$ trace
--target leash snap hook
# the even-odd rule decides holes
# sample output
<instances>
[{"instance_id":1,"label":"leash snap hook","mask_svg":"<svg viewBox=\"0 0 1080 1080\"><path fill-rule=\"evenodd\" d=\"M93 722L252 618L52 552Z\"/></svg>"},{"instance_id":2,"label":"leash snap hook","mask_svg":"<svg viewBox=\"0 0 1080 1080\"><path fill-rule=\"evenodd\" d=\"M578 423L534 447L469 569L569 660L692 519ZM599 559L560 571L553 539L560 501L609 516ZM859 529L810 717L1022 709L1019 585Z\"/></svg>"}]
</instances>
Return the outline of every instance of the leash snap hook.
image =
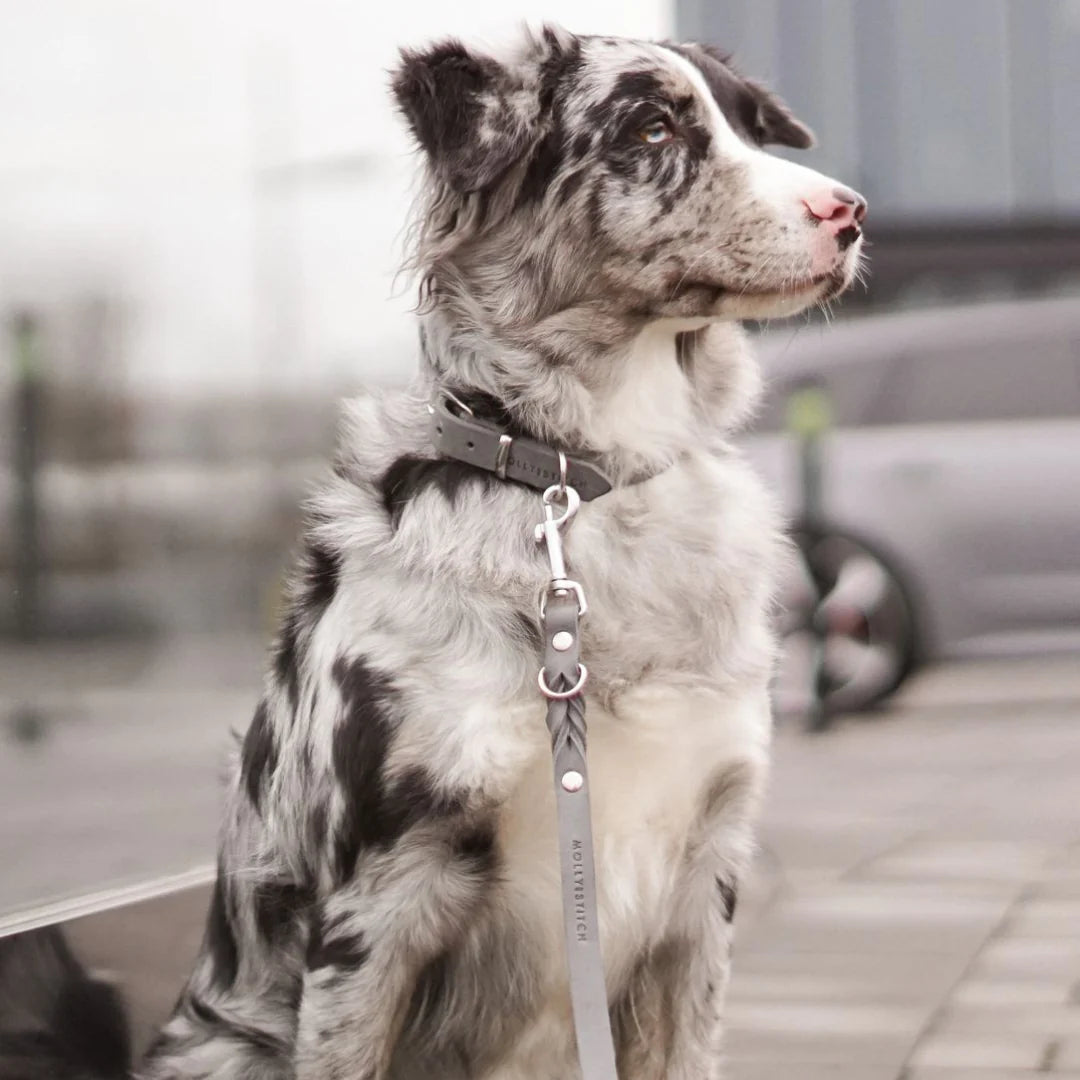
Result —
<instances>
[{"instance_id":1,"label":"leash snap hook","mask_svg":"<svg viewBox=\"0 0 1080 1080\"><path fill-rule=\"evenodd\" d=\"M543 500L545 520L536 526L535 537L538 543L545 542L551 570L552 581L567 578L560 530L574 517L580 505L580 497L574 488L568 487L562 489L557 485L553 485L543 492ZM556 517L556 500L561 497L566 499L565 509Z\"/></svg>"},{"instance_id":2,"label":"leash snap hook","mask_svg":"<svg viewBox=\"0 0 1080 1080\"><path fill-rule=\"evenodd\" d=\"M548 521L553 521L560 528L568 524L578 511L581 501L579 493L573 488L565 484L565 473L561 482L549 487L543 492L542 499L545 510L545 516ZM565 508L559 516L555 516L556 500L565 500ZM565 462L565 455L559 456Z\"/></svg>"},{"instance_id":3,"label":"leash snap hook","mask_svg":"<svg viewBox=\"0 0 1080 1080\"><path fill-rule=\"evenodd\" d=\"M580 507L580 496L574 488L563 485L552 485L542 494L545 520L536 526L535 538L538 543L545 542L551 573L551 580L542 593L540 607L541 618L545 617L548 599L550 595L563 596L572 591L577 599L580 617L586 613L587 605L581 585L567 576L561 531L572 519ZM558 503L565 499L565 508L557 514Z\"/></svg>"}]
</instances>

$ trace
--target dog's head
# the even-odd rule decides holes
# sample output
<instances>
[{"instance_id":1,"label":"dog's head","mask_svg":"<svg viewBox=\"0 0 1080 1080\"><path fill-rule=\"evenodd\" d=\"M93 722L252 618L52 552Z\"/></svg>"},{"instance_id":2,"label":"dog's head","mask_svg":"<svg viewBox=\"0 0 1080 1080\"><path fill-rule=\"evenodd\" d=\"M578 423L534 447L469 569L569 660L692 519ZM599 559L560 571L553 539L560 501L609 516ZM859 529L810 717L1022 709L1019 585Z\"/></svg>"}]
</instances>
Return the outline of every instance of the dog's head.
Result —
<instances>
[{"instance_id":1,"label":"dog's head","mask_svg":"<svg viewBox=\"0 0 1080 1080\"><path fill-rule=\"evenodd\" d=\"M616 324L664 318L740 319L791 314L844 291L858 269L865 200L833 179L767 153L766 146L809 147L813 136L774 94L738 73L722 55L708 47L572 35L549 26L502 60L448 40L423 51L405 51L392 83L396 99L428 163L429 179L418 262L435 294L465 296L494 327L504 331L580 307L605 314L593 329L601 337L615 333Z\"/></svg>"}]
</instances>

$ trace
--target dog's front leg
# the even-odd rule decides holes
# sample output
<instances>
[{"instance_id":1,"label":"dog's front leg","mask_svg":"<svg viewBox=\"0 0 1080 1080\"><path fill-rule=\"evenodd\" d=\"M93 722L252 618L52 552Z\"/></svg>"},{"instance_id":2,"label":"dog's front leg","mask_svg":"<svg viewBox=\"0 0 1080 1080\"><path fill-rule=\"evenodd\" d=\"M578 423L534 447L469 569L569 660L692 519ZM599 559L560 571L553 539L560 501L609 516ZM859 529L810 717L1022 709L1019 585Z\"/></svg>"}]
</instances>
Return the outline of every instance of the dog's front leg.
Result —
<instances>
[{"instance_id":1,"label":"dog's front leg","mask_svg":"<svg viewBox=\"0 0 1080 1080\"><path fill-rule=\"evenodd\" d=\"M678 970L672 996L671 1045L666 1069L661 1075L666 1080L712 1080L721 1076L722 1012L730 971L731 926L725 913L729 909L725 894L733 886L718 878L715 901L702 920L698 937L682 956L684 965Z\"/></svg>"},{"instance_id":2,"label":"dog's front leg","mask_svg":"<svg viewBox=\"0 0 1080 1080\"><path fill-rule=\"evenodd\" d=\"M298 1080L380 1080L385 1077L421 969L456 943L489 894L494 870L494 835L492 827L472 821L448 820L411 829L389 850L362 857L354 880L334 893L313 911L297 1036L296 1063Z\"/></svg>"},{"instance_id":3,"label":"dog's front leg","mask_svg":"<svg viewBox=\"0 0 1080 1080\"><path fill-rule=\"evenodd\" d=\"M762 767L749 761L732 765L717 776L691 840L674 893L676 900L662 939L642 955L612 1006L611 1017L617 1049L617 1064L620 1080L716 1080L721 1074L722 1008L730 971L730 948L739 877L748 862L751 847L750 829Z\"/></svg>"},{"instance_id":4,"label":"dog's front leg","mask_svg":"<svg viewBox=\"0 0 1080 1080\"><path fill-rule=\"evenodd\" d=\"M739 882L747 868L752 848L752 828L765 768L758 763L744 762L730 767L718 776L709 795L698 833L687 852L686 872L670 930L673 941L683 945L679 952L681 963L671 966L671 1041L663 1080L710 1080L721 1076L722 1011L730 974L730 953Z\"/></svg>"},{"instance_id":5,"label":"dog's front leg","mask_svg":"<svg viewBox=\"0 0 1080 1080\"><path fill-rule=\"evenodd\" d=\"M618 1070L621 1080L714 1080L719 1074L722 1005L729 972L730 926L724 915L725 908L723 900L702 910L691 939L687 927L654 946L639 962L620 997L612 1005L612 1024L617 1046Z\"/></svg>"}]
</instances>

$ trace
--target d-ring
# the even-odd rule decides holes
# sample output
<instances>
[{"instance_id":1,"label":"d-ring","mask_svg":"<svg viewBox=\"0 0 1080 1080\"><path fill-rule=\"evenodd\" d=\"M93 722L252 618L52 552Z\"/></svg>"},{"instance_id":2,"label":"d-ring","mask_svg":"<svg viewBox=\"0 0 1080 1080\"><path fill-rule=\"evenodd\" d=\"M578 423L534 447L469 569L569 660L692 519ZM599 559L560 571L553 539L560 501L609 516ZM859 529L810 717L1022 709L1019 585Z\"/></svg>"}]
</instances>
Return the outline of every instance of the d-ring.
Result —
<instances>
[{"instance_id":1,"label":"d-ring","mask_svg":"<svg viewBox=\"0 0 1080 1080\"><path fill-rule=\"evenodd\" d=\"M513 438L509 435L504 433L500 435L500 440L497 453L495 471L497 476L501 479L505 480L507 475L507 466L509 462L509 455L513 442Z\"/></svg>"},{"instance_id":2,"label":"d-ring","mask_svg":"<svg viewBox=\"0 0 1080 1080\"><path fill-rule=\"evenodd\" d=\"M563 451L558 451L558 456L560 475L560 481L559 486L560 492L565 492L567 485L567 480L568 464L566 455Z\"/></svg>"},{"instance_id":3,"label":"d-ring","mask_svg":"<svg viewBox=\"0 0 1080 1080\"><path fill-rule=\"evenodd\" d=\"M538 685L543 695L551 700L567 700L578 696L584 688L588 675L586 665L578 663L578 679L573 687L566 691L553 691L547 684L545 676L545 669L541 668L538 674Z\"/></svg>"},{"instance_id":4,"label":"d-ring","mask_svg":"<svg viewBox=\"0 0 1080 1080\"><path fill-rule=\"evenodd\" d=\"M438 392L445 398L452 402L470 417L475 417L474 410L458 396L450 390L442 386Z\"/></svg>"}]
</instances>

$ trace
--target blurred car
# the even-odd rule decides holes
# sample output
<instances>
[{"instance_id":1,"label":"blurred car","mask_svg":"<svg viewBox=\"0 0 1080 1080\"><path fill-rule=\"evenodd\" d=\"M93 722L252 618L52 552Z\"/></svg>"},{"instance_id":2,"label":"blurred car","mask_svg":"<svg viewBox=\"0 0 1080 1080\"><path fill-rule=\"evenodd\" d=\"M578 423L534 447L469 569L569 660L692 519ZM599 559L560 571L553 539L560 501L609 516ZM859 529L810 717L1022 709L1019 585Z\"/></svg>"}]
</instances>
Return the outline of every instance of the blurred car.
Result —
<instances>
[{"instance_id":1,"label":"blurred car","mask_svg":"<svg viewBox=\"0 0 1080 1080\"><path fill-rule=\"evenodd\" d=\"M1080 298L1003 303L866 318L833 327L764 333L757 344L768 384L765 409L744 442L753 461L781 497L799 540L802 567L785 592L788 650L778 687L779 706L798 706L817 670L828 709L863 709L887 697L920 661L931 658L1080 649ZM820 444L822 529L806 529L798 440L787 428L791 394L810 382L825 393L832 421ZM810 656L820 640L819 664Z\"/></svg>"}]
</instances>

